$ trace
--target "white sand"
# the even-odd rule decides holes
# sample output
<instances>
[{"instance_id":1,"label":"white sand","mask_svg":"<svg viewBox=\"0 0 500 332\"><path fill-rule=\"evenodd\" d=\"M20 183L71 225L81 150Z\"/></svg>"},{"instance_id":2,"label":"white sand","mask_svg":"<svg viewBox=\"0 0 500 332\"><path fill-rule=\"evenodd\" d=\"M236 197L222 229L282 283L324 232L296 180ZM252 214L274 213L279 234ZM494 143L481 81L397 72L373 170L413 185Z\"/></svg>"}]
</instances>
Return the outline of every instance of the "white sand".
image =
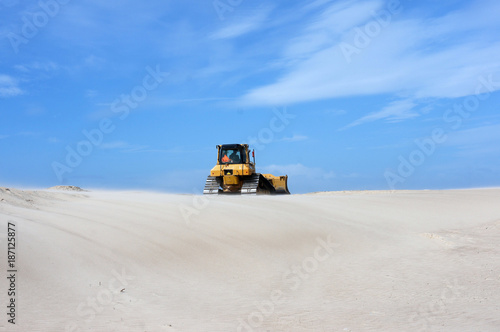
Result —
<instances>
[{"instance_id":1,"label":"white sand","mask_svg":"<svg viewBox=\"0 0 500 332\"><path fill-rule=\"evenodd\" d=\"M341 331L500 331L500 189L433 191L409 191L339 192L273 197L212 197L140 192L70 191L58 190L24 191L2 188L0 192L0 264L2 276L0 282L1 306L0 331ZM8 221L16 224L16 326L7 323L7 225Z\"/></svg>"}]
</instances>

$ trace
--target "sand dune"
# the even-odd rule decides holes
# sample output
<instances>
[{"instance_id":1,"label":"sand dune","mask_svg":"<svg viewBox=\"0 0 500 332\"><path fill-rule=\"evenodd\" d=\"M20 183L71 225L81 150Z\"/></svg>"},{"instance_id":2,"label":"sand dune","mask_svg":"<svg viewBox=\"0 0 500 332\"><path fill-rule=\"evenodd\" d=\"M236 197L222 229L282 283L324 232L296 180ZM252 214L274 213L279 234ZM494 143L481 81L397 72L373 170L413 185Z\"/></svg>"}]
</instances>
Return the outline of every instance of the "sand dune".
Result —
<instances>
[{"instance_id":1,"label":"sand dune","mask_svg":"<svg viewBox=\"0 0 500 332\"><path fill-rule=\"evenodd\" d=\"M9 298L2 296L3 317L0 323L0 331L362 331L498 331L500 327L500 189L451 190L447 191L398 191L332 192L274 197L210 197L144 192L82 191L56 189L31 191L0 188L1 243L0 260L3 274L7 273L7 224L15 225L16 240L15 325L8 322ZM7 294L10 281L4 277L0 282L0 293Z\"/></svg>"}]
</instances>

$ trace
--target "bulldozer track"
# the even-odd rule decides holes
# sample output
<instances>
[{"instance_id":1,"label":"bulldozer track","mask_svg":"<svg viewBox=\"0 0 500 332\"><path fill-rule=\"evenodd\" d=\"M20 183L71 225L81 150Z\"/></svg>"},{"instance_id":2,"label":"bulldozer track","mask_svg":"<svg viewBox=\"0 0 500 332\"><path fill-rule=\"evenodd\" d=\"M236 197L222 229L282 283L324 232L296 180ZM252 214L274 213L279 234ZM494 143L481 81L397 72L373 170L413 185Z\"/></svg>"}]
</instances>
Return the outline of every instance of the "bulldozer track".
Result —
<instances>
[{"instance_id":1,"label":"bulldozer track","mask_svg":"<svg viewBox=\"0 0 500 332\"><path fill-rule=\"evenodd\" d=\"M244 180L243 185L241 190L241 194L246 194L244 195L253 194L257 194L259 186L259 178L260 174L257 173Z\"/></svg>"},{"instance_id":2,"label":"bulldozer track","mask_svg":"<svg viewBox=\"0 0 500 332\"><path fill-rule=\"evenodd\" d=\"M263 175L259 173L255 173L250 177L244 180L243 186L240 194L272 194L276 192L272 184Z\"/></svg>"},{"instance_id":3,"label":"bulldozer track","mask_svg":"<svg viewBox=\"0 0 500 332\"><path fill-rule=\"evenodd\" d=\"M206 182L204 189L203 194L213 194L217 195L219 192L219 182L218 182L216 177L208 176Z\"/></svg>"},{"instance_id":4,"label":"bulldozer track","mask_svg":"<svg viewBox=\"0 0 500 332\"><path fill-rule=\"evenodd\" d=\"M243 184L241 190L238 194L246 195L269 194L276 193L275 189L269 181L260 173L256 173L252 175L243 179ZM203 194L209 195L213 195L224 194L220 188L220 183L217 178L212 176L208 176L206 182Z\"/></svg>"}]
</instances>

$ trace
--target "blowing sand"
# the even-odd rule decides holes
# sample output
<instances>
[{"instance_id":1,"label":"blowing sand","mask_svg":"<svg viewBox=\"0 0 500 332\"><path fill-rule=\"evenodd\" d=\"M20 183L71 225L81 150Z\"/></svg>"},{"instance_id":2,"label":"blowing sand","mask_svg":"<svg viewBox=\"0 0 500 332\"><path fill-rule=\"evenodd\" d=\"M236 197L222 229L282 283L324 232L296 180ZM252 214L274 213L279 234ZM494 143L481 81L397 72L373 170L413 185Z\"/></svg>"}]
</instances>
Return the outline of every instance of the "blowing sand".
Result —
<instances>
[{"instance_id":1,"label":"blowing sand","mask_svg":"<svg viewBox=\"0 0 500 332\"><path fill-rule=\"evenodd\" d=\"M211 197L142 192L82 191L57 189L32 191L0 188L0 268L3 276L0 280L1 308L0 331L349 331L500 331L500 189L417 191L328 192L303 195L242 197ZM7 224L15 225L15 297L7 295L11 282L7 269ZM8 322L9 300L15 300L15 325Z\"/></svg>"}]
</instances>

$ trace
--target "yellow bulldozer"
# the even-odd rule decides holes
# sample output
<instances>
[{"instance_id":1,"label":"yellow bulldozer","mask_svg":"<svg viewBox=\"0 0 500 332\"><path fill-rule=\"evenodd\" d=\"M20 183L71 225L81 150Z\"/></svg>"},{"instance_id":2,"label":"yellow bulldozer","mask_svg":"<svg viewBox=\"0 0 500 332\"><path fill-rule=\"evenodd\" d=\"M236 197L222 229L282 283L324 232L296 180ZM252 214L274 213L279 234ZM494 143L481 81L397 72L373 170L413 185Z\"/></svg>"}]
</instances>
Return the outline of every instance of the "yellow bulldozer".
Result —
<instances>
[{"instance_id":1,"label":"yellow bulldozer","mask_svg":"<svg viewBox=\"0 0 500 332\"><path fill-rule=\"evenodd\" d=\"M218 152L217 157L217 165L211 169L210 174L207 178L203 194L290 194L287 185L288 176L274 176L270 174L264 174L256 173L255 164L255 151L250 151L249 148L248 144L225 144L216 146ZM250 157L250 152L253 158L253 162Z\"/></svg>"}]
</instances>

